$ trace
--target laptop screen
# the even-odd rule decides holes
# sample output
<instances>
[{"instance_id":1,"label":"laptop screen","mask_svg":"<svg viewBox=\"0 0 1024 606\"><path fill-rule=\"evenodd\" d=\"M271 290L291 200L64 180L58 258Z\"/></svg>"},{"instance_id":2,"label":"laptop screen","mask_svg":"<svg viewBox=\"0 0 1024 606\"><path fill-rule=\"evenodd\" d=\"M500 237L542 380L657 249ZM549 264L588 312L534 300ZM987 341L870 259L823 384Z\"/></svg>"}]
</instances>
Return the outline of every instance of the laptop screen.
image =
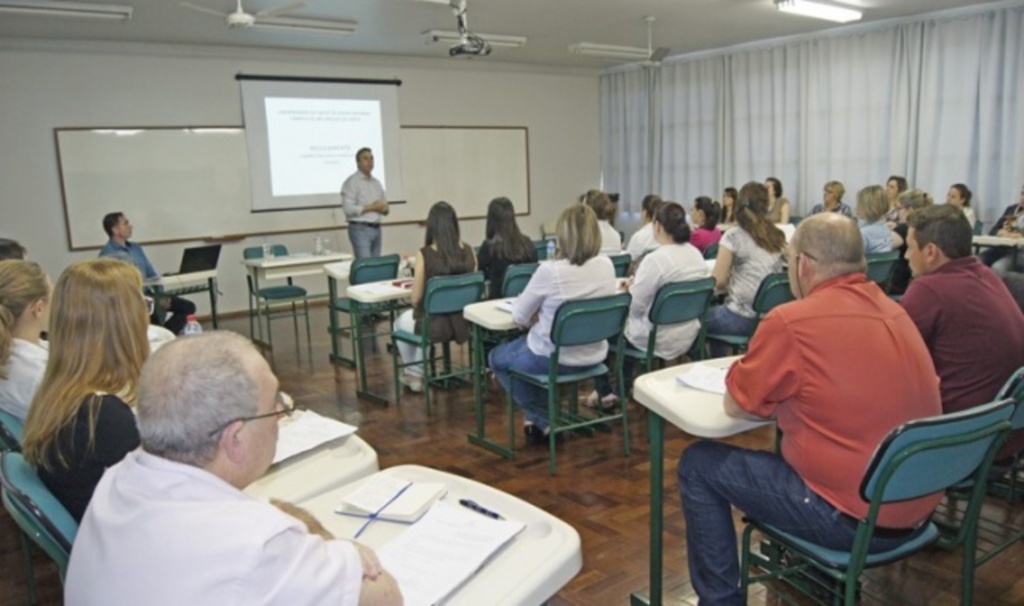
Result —
<instances>
[{"instance_id":1,"label":"laptop screen","mask_svg":"<svg viewBox=\"0 0 1024 606\"><path fill-rule=\"evenodd\" d=\"M221 244L215 244L206 246L189 248L184 249L179 273L183 274L208 271L216 269L221 249Z\"/></svg>"}]
</instances>

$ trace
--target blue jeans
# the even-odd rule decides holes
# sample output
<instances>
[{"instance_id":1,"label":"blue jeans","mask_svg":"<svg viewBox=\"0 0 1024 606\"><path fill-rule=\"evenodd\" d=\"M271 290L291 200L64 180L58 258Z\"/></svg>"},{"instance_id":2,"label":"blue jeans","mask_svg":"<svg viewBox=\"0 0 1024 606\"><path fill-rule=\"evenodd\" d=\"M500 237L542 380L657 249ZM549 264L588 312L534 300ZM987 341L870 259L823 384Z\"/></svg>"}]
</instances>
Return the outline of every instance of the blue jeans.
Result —
<instances>
[{"instance_id":1,"label":"blue jeans","mask_svg":"<svg viewBox=\"0 0 1024 606\"><path fill-rule=\"evenodd\" d=\"M354 257L358 259L370 257L379 257L381 252L381 228L379 224L371 224L363 222L350 222L348 225L348 234L352 246Z\"/></svg>"},{"instance_id":2,"label":"blue jeans","mask_svg":"<svg viewBox=\"0 0 1024 606\"><path fill-rule=\"evenodd\" d=\"M742 316L731 311L724 304L710 307L706 316L707 333L745 336L750 335L754 331L755 319ZM729 347L718 342L708 341L708 346L710 357L715 358L729 355Z\"/></svg>"},{"instance_id":3,"label":"blue jeans","mask_svg":"<svg viewBox=\"0 0 1024 606\"><path fill-rule=\"evenodd\" d=\"M488 357L488 365L505 391L509 391L511 381L510 370L514 369L519 372L533 374L547 374L551 358L535 354L528 348L526 335L512 341L501 344L492 349ZM547 410L548 394L547 390L532 384L517 380L513 392L513 402L523 410L527 422L545 430L549 425ZM594 366L574 367L559 364L559 374L586 371Z\"/></svg>"},{"instance_id":4,"label":"blue jeans","mask_svg":"<svg viewBox=\"0 0 1024 606\"><path fill-rule=\"evenodd\" d=\"M841 519L841 513L809 488L795 470L778 455L770 452L744 449L712 441L703 441L693 445L681 455L677 471L685 519L689 574L701 605L745 605L746 600L739 587L740 574L737 553L737 538L731 511L733 506L752 518L822 546L838 550L851 550L856 530ZM869 546L870 553L891 549L913 538L909 535L901 538L873 538Z\"/></svg>"}]
</instances>

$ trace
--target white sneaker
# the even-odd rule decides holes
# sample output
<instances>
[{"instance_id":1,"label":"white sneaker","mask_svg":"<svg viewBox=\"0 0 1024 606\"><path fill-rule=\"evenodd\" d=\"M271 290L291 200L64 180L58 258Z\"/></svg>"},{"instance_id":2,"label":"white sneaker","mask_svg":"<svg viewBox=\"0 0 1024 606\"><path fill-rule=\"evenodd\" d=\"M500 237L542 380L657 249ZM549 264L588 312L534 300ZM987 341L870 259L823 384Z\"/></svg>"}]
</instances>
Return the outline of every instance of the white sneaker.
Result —
<instances>
[{"instance_id":1,"label":"white sneaker","mask_svg":"<svg viewBox=\"0 0 1024 606\"><path fill-rule=\"evenodd\" d=\"M415 375L404 371L400 376L400 383L414 393L421 393L423 389L422 379L419 375Z\"/></svg>"},{"instance_id":2,"label":"white sneaker","mask_svg":"<svg viewBox=\"0 0 1024 606\"><path fill-rule=\"evenodd\" d=\"M597 407L599 397L599 393L595 390L588 395L584 402L585 406L592 408Z\"/></svg>"}]
</instances>

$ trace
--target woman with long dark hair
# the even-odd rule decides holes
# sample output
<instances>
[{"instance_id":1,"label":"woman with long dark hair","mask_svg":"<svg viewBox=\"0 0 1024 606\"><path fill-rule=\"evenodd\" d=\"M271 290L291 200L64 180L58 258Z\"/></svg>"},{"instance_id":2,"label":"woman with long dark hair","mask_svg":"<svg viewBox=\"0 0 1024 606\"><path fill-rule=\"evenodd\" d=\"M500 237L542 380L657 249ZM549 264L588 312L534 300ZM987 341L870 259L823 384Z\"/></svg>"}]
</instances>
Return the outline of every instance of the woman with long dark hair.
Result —
<instances>
[{"instance_id":1,"label":"woman with long dark hair","mask_svg":"<svg viewBox=\"0 0 1024 606\"><path fill-rule=\"evenodd\" d=\"M751 335L756 314L752 306L757 291L763 279L770 273L781 271L783 253L786 242L784 233L767 219L768 195L766 187L761 183L749 182L740 189L736 203L736 227L727 231L722 238L713 274L718 289L727 289L726 304L713 307L708 311L707 322L708 331L712 333L735 335ZM720 357L727 354L727 348L715 343L710 346L713 357Z\"/></svg>"},{"instance_id":2,"label":"woman with long dark hair","mask_svg":"<svg viewBox=\"0 0 1024 606\"><path fill-rule=\"evenodd\" d=\"M424 314L424 296L427 282L432 277L470 273L477 270L476 258L471 246L461 240L457 216L453 207L446 202L440 201L432 206L428 214L425 244L418 252L415 262L415 274L411 295L412 309L406 310L395 320L394 329L418 334L422 332L422 318ZM435 341L455 341L463 344L468 338L468 328L461 313L431 317L431 339ZM406 366L399 380L412 392L422 392L422 365ZM418 362L422 360L422 352L418 346L398 341L397 346L403 363Z\"/></svg>"},{"instance_id":3,"label":"woman with long dark hair","mask_svg":"<svg viewBox=\"0 0 1024 606\"><path fill-rule=\"evenodd\" d=\"M489 203L486 221L485 238L479 249L478 260L479 270L483 272L490 285L489 298L500 298L505 274L510 265L537 262L536 251L532 241L526 236L522 234L516 222L515 211L512 203L507 197L497 197Z\"/></svg>"}]
</instances>

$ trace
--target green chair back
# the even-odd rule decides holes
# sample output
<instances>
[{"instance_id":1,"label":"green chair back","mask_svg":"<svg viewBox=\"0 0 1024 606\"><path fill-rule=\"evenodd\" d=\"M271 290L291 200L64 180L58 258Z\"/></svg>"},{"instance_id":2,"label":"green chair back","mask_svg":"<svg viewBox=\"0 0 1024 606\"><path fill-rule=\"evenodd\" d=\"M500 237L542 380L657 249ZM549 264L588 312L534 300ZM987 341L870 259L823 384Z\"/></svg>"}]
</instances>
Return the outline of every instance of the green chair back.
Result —
<instances>
[{"instance_id":1,"label":"green chair back","mask_svg":"<svg viewBox=\"0 0 1024 606\"><path fill-rule=\"evenodd\" d=\"M508 298L518 296L526 287L539 265L538 263L513 264L507 268L501 287L501 297Z\"/></svg>"},{"instance_id":2,"label":"green chair back","mask_svg":"<svg viewBox=\"0 0 1024 606\"><path fill-rule=\"evenodd\" d=\"M713 295L715 280L709 277L690 281L668 283L662 286L657 293L649 313L649 319L655 327L665 325L682 323L697 319L702 319Z\"/></svg>"},{"instance_id":3,"label":"green chair back","mask_svg":"<svg viewBox=\"0 0 1024 606\"><path fill-rule=\"evenodd\" d=\"M790 289L788 274L781 272L768 274L761 283L752 304L753 309L762 317L776 307L783 304L794 300L795 298Z\"/></svg>"},{"instance_id":4,"label":"green chair back","mask_svg":"<svg viewBox=\"0 0 1024 606\"><path fill-rule=\"evenodd\" d=\"M23 438L23 422L13 415L5 411L0 411L0 450L20 452Z\"/></svg>"},{"instance_id":5,"label":"green chair back","mask_svg":"<svg viewBox=\"0 0 1024 606\"><path fill-rule=\"evenodd\" d=\"M627 276L631 259L631 255L627 253L615 255L610 255L610 258L613 264L615 271L615 276L618 278L622 278Z\"/></svg>"},{"instance_id":6,"label":"green chair back","mask_svg":"<svg viewBox=\"0 0 1024 606\"><path fill-rule=\"evenodd\" d=\"M41 482L33 469L29 466L20 453L5 452L0 459L0 485L2 489L2 499L4 506L21 530L51 558L57 563L62 581L65 576L71 548L79 526L64 507Z\"/></svg>"},{"instance_id":7,"label":"green chair back","mask_svg":"<svg viewBox=\"0 0 1024 606\"><path fill-rule=\"evenodd\" d=\"M869 280L876 283L884 289L886 288L899 259L899 250L887 251L889 252L875 253L866 255L867 265L866 273Z\"/></svg>"},{"instance_id":8,"label":"green chair back","mask_svg":"<svg viewBox=\"0 0 1024 606\"><path fill-rule=\"evenodd\" d=\"M982 221L976 220L973 226L973 235L983 235L983 229L984 225Z\"/></svg>"},{"instance_id":9,"label":"green chair back","mask_svg":"<svg viewBox=\"0 0 1024 606\"><path fill-rule=\"evenodd\" d=\"M996 399L1003 399L1008 398L1012 399L1016 407L1014 414L1011 418L1011 422L1013 430L1024 429L1024 366L1015 372L1007 381L997 394Z\"/></svg>"},{"instance_id":10,"label":"green chair back","mask_svg":"<svg viewBox=\"0 0 1024 606\"><path fill-rule=\"evenodd\" d=\"M547 260L547 245L548 239L543 239L539 240L534 240L534 247L537 260L540 261Z\"/></svg>"},{"instance_id":11,"label":"green chair back","mask_svg":"<svg viewBox=\"0 0 1024 606\"><path fill-rule=\"evenodd\" d=\"M468 305L482 300L483 296L485 283L484 276L482 272L449 276L437 276L428 280L425 291L424 300L424 309L425 313L424 326L428 326L429 315L437 315L459 313ZM425 327L423 333L429 334Z\"/></svg>"},{"instance_id":12,"label":"green chair back","mask_svg":"<svg viewBox=\"0 0 1024 606\"><path fill-rule=\"evenodd\" d=\"M247 260L252 259L260 259L264 257L262 246L258 247L248 247L243 250L243 258ZM287 256L289 254L286 246L282 244L272 244L271 248L275 257Z\"/></svg>"},{"instance_id":13,"label":"green chair back","mask_svg":"<svg viewBox=\"0 0 1024 606\"><path fill-rule=\"evenodd\" d=\"M350 270L350 285L356 285L387 280L397 278L399 265L401 261L399 254L393 254L384 256L355 259Z\"/></svg>"},{"instance_id":14,"label":"green chair back","mask_svg":"<svg viewBox=\"0 0 1024 606\"><path fill-rule=\"evenodd\" d=\"M716 259L718 254L719 248L719 244L717 243L713 243L706 248L703 254L703 258L707 260L712 259Z\"/></svg>"},{"instance_id":15,"label":"green chair back","mask_svg":"<svg viewBox=\"0 0 1024 606\"><path fill-rule=\"evenodd\" d=\"M790 223L791 225L796 226L800 223L803 218L803 216L797 215L791 215L790 218Z\"/></svg>"},{"instance_id":16,"label":"green chair back","mask_svg":"<svg viewBox=\"0 0 1024 606\"><path fill-rule=\"evenodd\" d=\"M561 347L576 346L612 339L620 335L627 315L631 297L627 292L614 295L586 300L567 301L558 308L552 327L551 339L556 348L555 357Z\"/></svg>"}]
</instances>

